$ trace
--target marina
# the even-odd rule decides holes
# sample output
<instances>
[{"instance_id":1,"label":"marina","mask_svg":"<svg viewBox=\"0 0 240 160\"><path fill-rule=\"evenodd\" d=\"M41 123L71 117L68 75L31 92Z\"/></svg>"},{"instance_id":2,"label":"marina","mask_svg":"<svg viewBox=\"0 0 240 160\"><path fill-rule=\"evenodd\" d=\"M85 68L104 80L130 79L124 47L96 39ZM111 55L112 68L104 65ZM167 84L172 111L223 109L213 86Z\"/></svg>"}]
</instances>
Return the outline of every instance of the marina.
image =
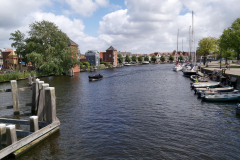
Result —
<instances>
[{"instance_id":1,"label":"marina","mask_svg":"<svg viewBox=\"0 0 240 160\"><path fill-rule=\"evenodd\" d=\"M100 158L104 159L111 158L117 159L121 158L128 159L132 157L135 159L147 158L154 159L183 159L191 157L195 159L236 159L240 156L239 151L240 146L239 139L239 134L233 134L239 132L240 119L236 114L236 102L207 102L197 98L193 90L189 89L190 79L182 75L182 72L173 72L171 69L173 64L157 65L141 65L103 70L97 71L105 77L103 80L92 83L88 82L88 76L93 74L89 72L75 73L73 77L65 76L58 76L42 77L41 80L56 88L56 110L59 121L61 121L60 130L54 134L35 148L16 159L95 159ZM19 94L19 100L21 104L31 101L29 94ZM12 110L1 110L1 117L13 119ZM24 119L28 119L29 111L29 107L21 107L20 114ZM8 106L7 101L13 97L4 94L1 98L7 100L1 105ZM27 80L22 80L17 82L20 88L26 86ZM9 88L10 83L1 83L1 88L5 89Z\"/></svg>"}]
</instances>

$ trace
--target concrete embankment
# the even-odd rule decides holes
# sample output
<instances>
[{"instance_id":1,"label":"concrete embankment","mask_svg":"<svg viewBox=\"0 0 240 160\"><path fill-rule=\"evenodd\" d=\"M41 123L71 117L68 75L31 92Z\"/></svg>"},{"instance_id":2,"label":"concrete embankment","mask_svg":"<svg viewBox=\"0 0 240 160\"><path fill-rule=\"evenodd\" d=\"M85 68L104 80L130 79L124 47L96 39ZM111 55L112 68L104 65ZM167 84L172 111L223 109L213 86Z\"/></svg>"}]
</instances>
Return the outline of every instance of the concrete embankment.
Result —
<instances>
[{"instance_id":1,"label":"concrete embankment","mask_svg":"<svg viewBox=\"0 0 240 160\"><path fill-rule=\"evenodd\" d=\"M224 68L225 70L225 75L228 76L228 74L231 78L235 79L236 77L236 86L234 86L238 89L240 89L240 68L237 67L240 67L240 65L236 65L234 68L234 66L227 69L226 69L225 65L221 65L221 69L220 66L220 64L218 62L220 61L213 61L210 63L208 63L208 66L201 67L201 72L206 74L211 73L213 73L214 69L216 71L221 71L221 73Z\"/></svg>"}]
</instances>

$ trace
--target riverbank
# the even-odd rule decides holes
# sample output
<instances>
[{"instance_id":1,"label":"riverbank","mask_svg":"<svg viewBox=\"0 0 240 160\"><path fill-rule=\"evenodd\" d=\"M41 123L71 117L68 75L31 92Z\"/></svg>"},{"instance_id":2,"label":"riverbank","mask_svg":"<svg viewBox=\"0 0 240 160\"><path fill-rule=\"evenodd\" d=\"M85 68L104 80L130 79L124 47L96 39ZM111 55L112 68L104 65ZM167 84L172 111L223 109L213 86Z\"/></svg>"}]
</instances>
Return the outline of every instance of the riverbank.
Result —
<instances>
[{"instance_id":1,"label":"riverbank","mask_svg":"<svg viewBox=\"0 0 240 160\"><path fill-rule=\"evenodd\" d=\"M237 78L237 89L240 89L240 70L239 65L236 65L236 67L231 66L229 67L231 68L227 69L226 68L226 66L222 64L221 68L220 69L220 64L218 62L220 61L213 61L210 63L207 64L209 65L202 67L201 68L201 72L203 73L205 72L206 74L211 73L215 70L218 71L222 70L222 69L226 69L226 70L225 71L226 76L235 77Z\"/></svg>"}]
</instances>

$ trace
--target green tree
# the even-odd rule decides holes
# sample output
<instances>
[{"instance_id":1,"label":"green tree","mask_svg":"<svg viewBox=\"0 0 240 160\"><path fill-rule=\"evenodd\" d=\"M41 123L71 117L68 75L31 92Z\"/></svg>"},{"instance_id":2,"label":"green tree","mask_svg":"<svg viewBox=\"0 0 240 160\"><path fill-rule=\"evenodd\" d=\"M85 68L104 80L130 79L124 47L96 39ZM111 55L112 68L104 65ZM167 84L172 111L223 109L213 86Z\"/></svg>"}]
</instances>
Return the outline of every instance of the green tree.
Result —
<instances>
[{"instance_id":1,"label":"green tree","mask_svg":"<svg viewBox=\"0 0 240 160\"><path fill-rule=\"evenodd\" d=\"M236 56L239 61L240 49L240 18L238 18L232 23L231 27L229 27L223 31L223 33L220 37L220 41L219 45L221 50L225 51L229 50L227 49L234 50L236 52Z\"/></svg>"},{"instance_id":2,"label":"green tree","mask_svg":"<svg viewBox=\"0 0 240 160\"><path fill-rule=\"evenodd\" d=\"M171 54L169 58L169 60L170 62L174 61L174 56Z\"/></svg>"},{"instance_id":3,"label":"green tree","mask_svg":"<svg viewBox=\"0 0 240 160\"><path fill-rule=\"evenodd\" d=\"M72 52L68 44L69 40L68 36L59 29L54 23L48 21L42 20L44 21L35 22L29 25L30 30L29 32L29 37L25 39L23 35L20 31L16 31L15 33L11 33L11 38L9 38L15 42L11 44L17 47L18 53L22 55L26 62L30 62L38 68L43 71L49 73L53 73L57 75L61 75L63 71L67 71L71 68L79 64L79 61L77 60L78 50Z\"/></svg>"},{"instance_id":4,"label":"green tree","mask_svg":"<svg viewBox=\"0 0 240 160\"><path fill-rule=\"evenodd\" d=\"M83 62L83 64L88 70L90 67L90 66L89 62Z\"/></svg>"},{"instance_id":5,"label":"green tree","mask_svg":"<svg viewBox=\"0 0 240 160\"><path fill-rule=\"evenodd\" d=\"M142 62L143 61L143 57L141 56L139 56L138 59L139 62Z\"/></svg>"},{"instance_id":6,"label":"green tree","mask_svg":"<svg viewBox=\"0 0 240 160\"><path fill-rule=\"evenodd\" d=\"M144 61L149 61L149 56L145 56L144 59Z\"/></svg>"},{"instance_id":7,"label":"green tree","mask_svg":"<svg viewBox=\"0 0 240 160\"><path fill-rule=\"evenodd\" d=\"M204 66L206 62L206 56L210 54L208 53L212 53L211 52L215 51L215 50L217 46L217 39L213 37L209 37L205 38L202 38L198 43L197 53L200 55L198 56L204 56L203 62Z\"/></svg>"},{"instance_id":8,"label":"green tree","mask_svg":"<svg viewBox=\"0 0 240 160\"><path fill-rule=\"evenodd\" d=\"M161 62L164 62L165 60L165 56L163 54L160 58Z\"/></svg>"},{"instance_id":9,"label":"green tree","mask_svg":"<svg viewBox=\"0 0 240 160\"><path fill-rule=\"evenodd\" d=\"M80 64L80 69L83 69L83 63L81 61L80 63L79 66Z\"/></svg>"},{"instance_id":10,"label":"green tree","mask_svg":"<svg viewBox=\"0 0 240 160\"><path fill-rule=\"evenodd\" d=\"M155 63L157 59L155 55L153 53L151 60Z\"/></svg>"},{"instance_id":11,"label":"green tree","mask_svg":"<svg viewBox=\"0 0 240 160\"><path fill-rule=\"evenodd\" d=\"M184 60L184 59L183 55L180 55L178 59L179 59L180 62Z\"/></svg>"},{"instance_id":12,"label":"green tree","mask_svg":"<svg viewBox=\"0 0 240 160\"><path fill-rule=\"evenodd\" d=\"M122 54L118 54L117 57L118 55L118 60L120 64L121 62L122 64L123 60Z\"/></svg>"},{"instance_id":13,"label":"green tree","mask_svg":"<svg viewBox=\"0 0 240 160\"><path fill-rule=\"evenodd\" d=\"M189 57L189 61L192 61L192 54L190 52Z\"/></svg>"},{"instance_id":14,"label":"green tree","mask_svg":"<svg viewBox=\"0 0 240 160\"><path fill-rule=\"evenodd\" d=\"M135 62L137 61L137 59L136 55L132 55L132 61Z\"/></svg>"},{"instance_id":15,"label":"green tree","mask_svg":"<svg viewBox=\"0 0 240 160\"><path fill-rule=\"evenodd\" d=\"M130 55L126 55L125 60L125 62L129 62L127 63L131 62L131 60L129 56Z\"/></svg>"}]
</instances>

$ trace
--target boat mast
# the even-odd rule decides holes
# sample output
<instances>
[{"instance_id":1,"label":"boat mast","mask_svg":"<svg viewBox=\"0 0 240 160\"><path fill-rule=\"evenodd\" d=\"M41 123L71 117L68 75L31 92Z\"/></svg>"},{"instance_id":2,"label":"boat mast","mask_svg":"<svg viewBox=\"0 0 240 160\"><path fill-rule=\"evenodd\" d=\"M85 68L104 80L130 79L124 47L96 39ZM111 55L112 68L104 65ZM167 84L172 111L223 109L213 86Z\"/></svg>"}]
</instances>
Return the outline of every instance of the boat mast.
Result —
<instances>
[{"instance_id":1,"label":"boat mast","mask_svg":"<svg viewBox=\"0 0 240 160\"><path fill-rule=\"evenodd\" d=\"M178 38L179 34L179 30L178 28L177 40L177 55L178 53ZM179 58L178 56L178 60L179 62Z\"/></svg>"},{"instance_id":2,"label":"boat mast","mask_svg":"<svg viewBox=\"0 0 240 160\"><path fill-rule=\"evenodd\" d=\"M194 49L193 47L194 53L194 58L195 62L194 60L195 64L196 66L196 56L195 43L195 37L194 28L194 24L193 26L194 22L193 11L192 12L192 41L193 45Z\"/></svg>"},{"instance_id":3,"label":"boat mast","mask_svg":"<svg viewBox=\"0 0 240 160\"><path fill-rule=\"evenodd\" d=\"M192 58L191 49L191 26L189 26L189 49L190 53L189 51L189 56L191 56L191 63L193 58L193 56Z\"/></svg>"}]
</instances>

